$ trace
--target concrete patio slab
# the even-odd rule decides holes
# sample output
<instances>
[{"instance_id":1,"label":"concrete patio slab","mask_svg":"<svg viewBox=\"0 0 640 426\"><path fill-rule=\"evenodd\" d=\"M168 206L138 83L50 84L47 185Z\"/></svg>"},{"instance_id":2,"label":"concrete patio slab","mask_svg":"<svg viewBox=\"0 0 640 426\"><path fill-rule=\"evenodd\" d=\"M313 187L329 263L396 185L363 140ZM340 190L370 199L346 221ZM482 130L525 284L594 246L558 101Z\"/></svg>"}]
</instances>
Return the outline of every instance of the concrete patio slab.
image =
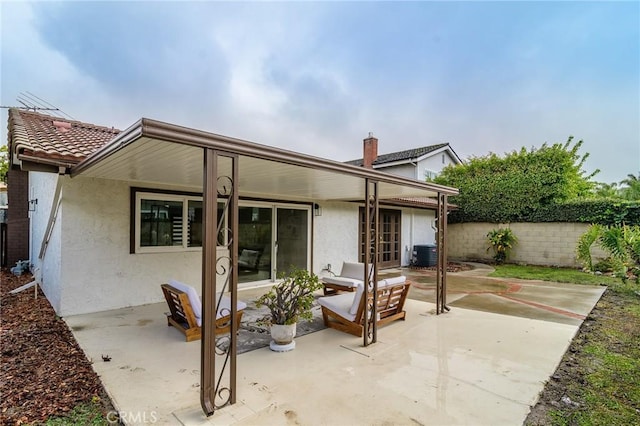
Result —
<instances>
[{"instance_id":1,"label":"concrete patio slab","mask_svg":"<svg viewBox=\"0 0 640 426\"><path fill-rule=\"evenodd\" d=\"M78 342L94 365L113 401L125 420L152 418L159 424L470 424L478 425L521 424L548 378L552 374L578 328L578 324L505 315L455 307L447 314L435 316L433 304L416 300L407 300L407 319L379 329L378 344L364 348L361 339L329 329L298 338L296 350L285 353L275 353L266 348L242 354L238 358L238 403L220 410L210 418L203 416L199 403L200 346L198 342L186 343L176 331L166 326L164 303L65 318ZM100 355L109 355L113 360L104 363Z\"/></svg>"}]
</instances>

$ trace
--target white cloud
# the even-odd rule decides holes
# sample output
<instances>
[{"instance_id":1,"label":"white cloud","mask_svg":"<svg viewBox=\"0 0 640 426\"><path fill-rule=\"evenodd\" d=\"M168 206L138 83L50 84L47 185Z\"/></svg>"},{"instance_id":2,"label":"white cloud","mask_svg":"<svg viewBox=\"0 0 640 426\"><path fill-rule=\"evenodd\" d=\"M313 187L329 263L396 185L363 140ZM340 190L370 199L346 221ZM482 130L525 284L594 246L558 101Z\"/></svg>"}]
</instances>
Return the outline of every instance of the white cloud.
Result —
<instances>
[{"instance_id":1,"label":"white cloud","mask_svg":"<svg viewBox=\"0 0 640 426\"><path fill-rule=\"evenodd\" d=\"M581 72L573 72L574 59L563 59L564 54L580 55L600 34L562 36L562 49L557 51L547 34L562 34L564 14L547 19L540 9L526 32L517 23L492 27L488 39L480 42L483 15L463 18L464 8L438 4L384 5L355 5L327 3L152 3L104 3L2 3L2 104L13 104L20 91L29 91L57 105L80 120L124 128L143 116L338 160L361 157L361 141L371 130L380 140L380 153L449 141L460 156L500 153L547 142L563 142L571 134L585 140L585 150L593 154L586 167L603 169L600 180L615 181L640 168L640 133L638 97L638 86L625 75L605 78L614 65L597 63L598 51L580 59ZM593 12L581 15L567 28L588 29ZM490 23L500 6L493 5ZM606 24L597 24L598 31L608 30ZM614 53L606 58L619 64ZM616 67L624 72L625 62Z\"/></svg>"}]
</instances>

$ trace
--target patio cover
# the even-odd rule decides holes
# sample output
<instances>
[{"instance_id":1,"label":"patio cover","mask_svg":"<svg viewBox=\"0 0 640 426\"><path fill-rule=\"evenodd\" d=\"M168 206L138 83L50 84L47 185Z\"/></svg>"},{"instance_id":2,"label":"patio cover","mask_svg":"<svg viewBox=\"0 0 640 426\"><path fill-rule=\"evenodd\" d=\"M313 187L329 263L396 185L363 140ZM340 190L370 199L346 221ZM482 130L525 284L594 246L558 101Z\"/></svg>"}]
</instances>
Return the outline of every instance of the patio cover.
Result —
<instances>
[{"instance_id":1,"label":"patio cover","mask_svg":"<svg viewBox=\"0 0 640 426\"><path fill-rule=\"evenodd\" d=\"M365 178L379 182L378 199L437 197L438 193L449 195L458 195L456 189L419 181L386 173L233 138L143 118L85 160L71 169L71 175L161 184L203 190L203 147L239 155L239 186L240 196L315 202L324 200L343 201L364 200ZM220 170L226 174L230 170Z\"/></svg>"},{"instance_id":2,"label":"patio cover","mask_svg":"<svg viewBox=\"0 0 640 426\"><path fill-rule=\"evenodd\" d=\"M212 328L207 326L209 318L213 318L216 310L216 229L217 201L220 177L226 176L232 188L228 200L232 236L237 234L238 197L254 197L293 201L319 202L326 201L352 201L365 203L366 241L378 241L377 220L379 202L397 199L411 200L429 198L437 199L438 233L438 309L448 309L444 298L446 277L443 269L446 264L445 248L447 196L459 194L456 189L424 182L356 166L153 120L143 118L70 170L72 177L81 176L162 185L169 187L202 192L204 205L203 278L203 324L201 347L201 404L205 414L210 415L219 408L236 402L236 323L232 324L228 348L221 363L221 372L216 370L216 355L221 355ZM235 317L237 290L237 268L231 268L227 291L231 293L231 317ZM365 271L368 263L377 263L377 244L370 244L365 261ZM376 342L376 322L372 321L372 334L368 333L365 323L364 345ZM237 265L237 240L233 239L230 248L231 265ZM371 282L377 283L377 268L375 266ZM214 401L222 396L223 403L218 404Z\"/></svg>"}]
</instances>

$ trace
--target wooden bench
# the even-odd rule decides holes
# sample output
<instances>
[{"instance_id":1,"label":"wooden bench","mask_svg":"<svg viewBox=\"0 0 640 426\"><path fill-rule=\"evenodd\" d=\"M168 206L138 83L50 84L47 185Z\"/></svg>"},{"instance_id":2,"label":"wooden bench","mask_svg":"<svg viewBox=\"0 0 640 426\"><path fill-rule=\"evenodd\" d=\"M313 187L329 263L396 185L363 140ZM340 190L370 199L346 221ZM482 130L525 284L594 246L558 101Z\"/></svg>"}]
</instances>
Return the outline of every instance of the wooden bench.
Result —
<instances>
[{"instance_id":1,"label":"wooden bench","mask_svg":"<svg viewBox=\"0 0 640 426\"><path fill-rule=\"evenodd\" d=\"M165 298L169 307L170 312L167 318L168 326L173 326L184 334L187 342L201 339L201 327L199 324L199 320L192 305L193 294L190 298L188 293L169 284L162 284L161 287ZM216 317L215 324L215 335L225 334L231 332L230 299L224 295L220 303ZM241 322L241 320L246 304L242 302L238 302L238 307L236 317L238 328ZM195 308L197 312L201 312L201 304ZM201 303L199 297L194 303Z\"/></svg>"},{"instance_id":2,"label":"wooden bench","mask_svg":"<svg viewBox=\"0 0 640 426\"><path fill-rule=\"evenodd\" d=\"M369 293L368 304L363 296L364 289L360 284L355 292L343 293L319 298L318 301L321 306L325 326L361 337L363 333L366 307L373 303L373 292ZM377 292L377 325L381 326L396 320L405 319L406 313L403 308L411 283L404 277L396 277L388 280L382 280L383 285L379 285Z\"/></svg>"}]
</instances>

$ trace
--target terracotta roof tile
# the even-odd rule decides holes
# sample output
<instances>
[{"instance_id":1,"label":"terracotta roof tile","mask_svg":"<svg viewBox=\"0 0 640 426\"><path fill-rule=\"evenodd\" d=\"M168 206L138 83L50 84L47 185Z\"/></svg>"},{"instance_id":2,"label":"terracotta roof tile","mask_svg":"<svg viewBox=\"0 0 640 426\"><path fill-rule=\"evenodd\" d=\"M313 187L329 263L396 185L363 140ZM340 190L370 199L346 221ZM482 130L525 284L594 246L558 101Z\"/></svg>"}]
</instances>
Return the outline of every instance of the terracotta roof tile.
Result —
<instances>
[{"instance_id":1,"label":"terracotta roof tile","mask_svg":"<svg viewBox=\"0 0 640 426\"><path fill-rule=\"evenodd\" d=\"M379 155L372 165L378 165L398 161L416 159L426 154L447 146L449 143L443 143L441 144L433 145L401 151L387 154ZM361 157L360 159L348 161L345 163L357 166L363 166L363 160Z\"/></svg>"},{"instance_id":2,"label":"terracotta roof tile","mask_svg":"<svg viewBox=\"0 0 640 426\"><path fill-rule=\"evenodd\" d=\"M60 118L14 108L9 110L9 148L19 156L28 156L32 158L58 162L64 164L74 164L83 160L115 137L121 131L117 129Z\"/></svg>"}]
</instances>

